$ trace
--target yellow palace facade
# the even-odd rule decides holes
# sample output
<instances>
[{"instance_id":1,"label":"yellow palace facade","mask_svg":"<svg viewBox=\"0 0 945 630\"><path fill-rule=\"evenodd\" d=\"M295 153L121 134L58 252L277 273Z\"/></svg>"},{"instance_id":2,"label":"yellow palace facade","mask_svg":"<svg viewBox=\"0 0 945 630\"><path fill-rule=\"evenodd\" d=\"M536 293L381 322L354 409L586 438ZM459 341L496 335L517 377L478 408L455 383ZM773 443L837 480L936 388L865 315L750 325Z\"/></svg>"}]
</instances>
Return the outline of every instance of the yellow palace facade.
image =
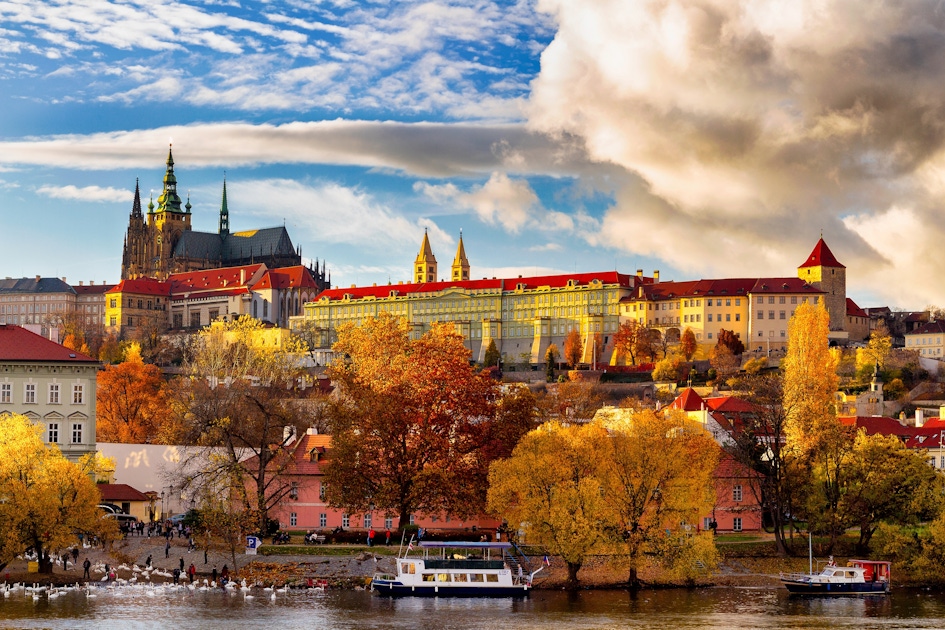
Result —
<instances>
[{"instance_id":1,"label":"yellow palace facade","mask_svg":"<svg viewBox=\"0 0 945 630\"><path fill-rule=\"evenodd\" d=\"M290 319L290 327L297 331L304 328L316 347L316 362L323 364L331 358L330 347L335 340L337 327L345 323L359 323L385 312L409 321L414 335L422 335L435 322L452 323L466 341L474 360L481 363L493 339L505 363L538 365L543 362L548 346L553 343L562 351L565 336L574 329L580 333L584 342L583 363L610 364L613 352L613 335L619 327L621 300L634 294L638 287L654 281L638 272L635 276L613 271L499 279L470 280L468 263L461 238L451 270L451 281L437 281L437 264L425 234L423 244L414 266L414 282L364 287L336 288L322 292L315 301L305 304L303 316Z\"/></svg>"}]
</instances>

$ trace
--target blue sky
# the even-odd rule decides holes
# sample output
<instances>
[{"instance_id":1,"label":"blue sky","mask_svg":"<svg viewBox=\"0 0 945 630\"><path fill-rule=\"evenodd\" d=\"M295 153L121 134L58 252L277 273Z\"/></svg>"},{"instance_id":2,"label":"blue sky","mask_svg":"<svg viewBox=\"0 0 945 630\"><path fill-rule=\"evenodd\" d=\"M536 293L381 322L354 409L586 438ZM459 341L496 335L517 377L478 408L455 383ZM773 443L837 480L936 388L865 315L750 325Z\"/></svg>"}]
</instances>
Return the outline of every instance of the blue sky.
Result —
<instances>
[{"instance_id":1,"label":"blue sky","mask_svg":"<svg viewBox=\"0 0 945 630\"><path fill-rule=\"evenodd\" d=\"M425 228L442 269L448 270L461 229L474 277L601 270L660 270L662 279L794 275L821 233L848 271L848 293L863 306L886 304L910 309L945 303L942 270L945 115L945 26L934 1L897 5L870 0L726 1L696 0L326 1L0 0L0 276L66 276L70 282L119 280L121 252L136 177L144 195L159 194L168 145L172 139L180 192L192 199L194 229L215 231L225 172L232 230L285 224L306 258L325 260L337 286L407 280Z\"/></svg>"}]
</instances>

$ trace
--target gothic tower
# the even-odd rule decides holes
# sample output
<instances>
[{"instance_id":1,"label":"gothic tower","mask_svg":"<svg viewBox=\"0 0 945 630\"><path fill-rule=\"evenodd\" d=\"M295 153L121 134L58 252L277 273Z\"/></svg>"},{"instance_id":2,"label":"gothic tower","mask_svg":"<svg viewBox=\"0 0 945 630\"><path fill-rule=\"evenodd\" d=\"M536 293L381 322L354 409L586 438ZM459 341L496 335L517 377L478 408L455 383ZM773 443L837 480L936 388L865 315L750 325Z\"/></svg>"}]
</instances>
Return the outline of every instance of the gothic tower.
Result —
<instances>
[{"instance_id":1,"label":"gothic tower","mask_svg":"<svg viewBox=\"0 0 945 630\"><path fill-rule=\"evenodd\" d=\"M225 235L229 234L229 219L227 201L226 180L224 175L222 199L219 222L219 227L218 231L220 235Z\"/></svg>"},{"instance_id":2,"label":"gothic tower","mask_svg":"<svg viewBox=\"0 0 945 630\"><path fill-rule=\"evenodd\" d=\"M177 192L177 181L174 172L174 163L171 149L169 149L163 185L163 191L159 197L156 210L149 207L148 224L153 228L155 236L151 269L147 276L165 279L169 274L179 270L170 268L174 247L184 232L191 230L190 202L182 209L181 199Z\"/></svg>"},{"instance_id":3,"label":"gothic tower","mask_svg":"<svg viewBox=\"0 0 945 630\"><path fill-rule=\"evenodd\" d=\"M426 229L419 253L415 261L415 266L414 283L418 283L435 282L437 277L437 262L432 252L428 237Z\"/></svg>"},{"instance_id":4,"label":"gothic tower","mask_svg":"<svg viewBox=\"0 0 945 630\"><path fill-rule=\"evenodd\" d=\"M133 207L129 217L129 223L123 249L121 275L122 279L136 278L146 273L149 235L149 230L141 209L139 182L137 180L134 194Z\"/></svg>"},{"instance_id":5,"label":"gothic tower","mask_svg":"<svg viewBox=\"0 0 945 630\"><path fill-rule=\"evenodd\" d=\"M462 233L461 231L456 255L451 268L451 277L452 281L464 281L469 280L470 274L470 266L464 248Z\"/></svg>"},{"instance_id":6,"label":"gothic tower","mask_svg":"<svg viewBox=\"0 0 945 630\"><path fill-rule=\"evenodd\" d=\"M807 259L798 269L798 277L824 292L825 305L829 314L829 327L831 331L841 331L845 330L846 312L846 289L845 266L839 263L821 237Z\"/></svg>"}]
</instances>

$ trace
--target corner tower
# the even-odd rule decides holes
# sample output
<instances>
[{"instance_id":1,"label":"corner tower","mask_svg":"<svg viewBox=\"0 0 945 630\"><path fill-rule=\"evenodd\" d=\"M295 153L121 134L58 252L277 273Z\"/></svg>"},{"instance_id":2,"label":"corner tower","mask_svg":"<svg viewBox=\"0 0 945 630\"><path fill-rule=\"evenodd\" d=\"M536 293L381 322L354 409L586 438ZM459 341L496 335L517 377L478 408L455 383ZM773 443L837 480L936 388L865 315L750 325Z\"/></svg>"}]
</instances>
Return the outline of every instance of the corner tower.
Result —
<instances>
[{"instance_id":1,"label":"corner tower","mask_svg":"<svg viewBox=\"0 0 945 630\"><path fill-rule=\"evenodd\" d=\"M422 244L414 265L414 283L421 284L419 283L435 282L437 277L437 262L433 254L429 241L427 231L425 230Z\"/></svg>"},{"instance_id":2,"label":"corner tower","mask_svg":"<svg viewBox=\"0 0 945 630\"><path fill-rule=\"evenodd\" d=\"M845 266L839 263L821 236L805 263L798 267L798 277L824 292L825 304L830 318L829 327L831 331L841 331L845 330L846 302L846 289Z\"/></svg>"},{"instance_id":3,"label":"corner tower","mask_svg":"<svg viewBox=\"0 0 945 630\"><path fill-rule=\"evenodd\" d=\"M189 200L186 207L182 208L181 199L177 191L177 180L174 171L174 162L171 148L169 148L162 192L158 199L157 207L153 210L149 205L148 222L155 235L151 259L153 262L147 276L163 280L177 269L171 269L171 259L175 246L184 232L191 230L191 217Z\"/></svg>"},{"instance_id":4,"label":"corner tower","mask_svg":"<svg viewBox=\"0 0 945 630\"><path fill-rule=\"evenodd\" d=\"M465 281L470 279L470 266L464 248L462 233L461 231L456 255L451 268L451 281Z\"/></svg>"}]
</instances>

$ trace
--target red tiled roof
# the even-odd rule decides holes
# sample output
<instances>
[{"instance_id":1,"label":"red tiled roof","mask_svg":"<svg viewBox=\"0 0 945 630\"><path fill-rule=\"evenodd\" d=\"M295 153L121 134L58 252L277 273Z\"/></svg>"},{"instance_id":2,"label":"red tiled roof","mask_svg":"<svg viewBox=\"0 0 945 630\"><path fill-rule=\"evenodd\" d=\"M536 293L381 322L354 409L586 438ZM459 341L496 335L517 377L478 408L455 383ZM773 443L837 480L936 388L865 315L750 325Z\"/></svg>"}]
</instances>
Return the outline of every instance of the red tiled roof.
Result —
<instances>
[{"instance_id":1,"label":"red tiled roof","mask_svg":"<svg viewBox=\"0 0 945 630\"><path fill-rule=\"evenodd\" d=\"M820 238L808 258L799 268L819 266L839 268L845 268L845 266L839 263L831 251L822 238Z\"/></svg>"},{"instance_id":2,"label":"red tiled roof","mask_svg":"<svg viewBox=\"0 0 945 630\"><path fill-rule=\"evenodd\" d=\"M513 290L520 284L526 289L534 289L546 286L553 288L565 287L570 280L574 280L578 285L586 285L595 279L606 285L617 285L632 288L653 279L621 274L615 271L599 272L567 274L518 278L457 281L445 281L441 282L393 284L367 287L358 287L330 289L322 292L315 299L341 300L346 295L350 295L352 299L360 299L368 297L387 298L393 292L401 296L426 292L437 292L450 288L459 288L469 290L491 289L496 291Z\"/></svg>"},{"instance_id":3,"label":"red tiled roof","mask_svg":"<svg viewBox=\"0 0 945 630\"><path fill-rule=\"evenodd\" d=\"M851 298L847 297L846 300L846 312L847 316L856 317L868 317L868 314L854 302Z\"/></svg>"},{"instance_id":4,"label":"red tiled roof","mask_svg":"<svg viewBox=\"0 0 945 630\"><path fill-rule=\"evenodd\" d=\"M936 320L925 324L906 334L906 336L928 334L938 334L945 333L945 321L941 320Z\"/></svg>"},{"instance_id":5,"label":"red tiled roof","mask_svg":"<svg viewBox=\"0 0 945 630\"><path fill-rule=\"evenodd\" d=\"M125 293L145 295L169 296L171 289L170 284L149 278L139 278L135 279L127 279L123 280L113 287L105 292L107 293Z\"/></svg>"},{"instance_id":6,"label":"red tiled roof","mask_svg":"<svg viewBox=\"0 0 945 630\"><path fill-rule=\"evenodd\" d=\"M669 408L678 409L685 411L697 411L701 410L705 407L705 403L703 399L693 388L688 387L683 390L671 404Z\"/></svg>"},{"instance_id":7,"label":"red tiled roof","mask_svg":"<svg viewBox=\"0 0 945 630\"><path fill-rule=\"evenodd\" d=\"M703 399L710 410L725 413L753 413L758 411L757 407L748 401L734 396L718 396Z\"/></svg>"},{"instance_id":8,"label":"red tiled roof","mask_svg":"<svg viewBox=\"0 0 945 630\"><path fill-rule=\"evenodd\" d=\"M733 478L737 479L756 478L761 477L761 473L736 460L730 455L723 453L716 466L713 473L713 478Z\"/></svg>"},{"instance_id":9,"label":"red tiled roof","mask_svg":"<svg viewBox=\"0 0 945 630\"><path fill-rule=\"evenodd\" d=\"M677 282L672 281L648 284L642 288L642 297L639 290L635 295L625 297L620 301L631 302L643 298L649 301L676 299L683 297L744 297L754 293L774 294L779 293L793 293L822 294L820 290L795 277L786 278L753 278L707 279Z\"/></svg>"},{"instance_id":10,"label":"red tiled roof","mask_svg":"<svg viewBox=\"0 0 945 630\"><path fill-rule=\"evenodd\" d=\"M256 291L266 289L306 288L319 288L311 270L305 266L299 265L297 266L278 268L267 271L259 281L251 288Z\"/></svg>"},{"instance_id":11,"label":"red tiled roof","mask_svg":"<svg viewBox=\"0 0 945 630\"><path fill-rule=\"evenodd\" d=\"M126 484L96 484L99 490L103 501L111 502L132 501L148 501L149 497L143 493Z\"/></svg>"},{"instance_id":12,"label":"red tiled roof","mask_svg":"<svg viewBox=\"0 0 945 630\"><path fill-rule=\"evenodd\" d=\"M945 432L940 429L928 429L924 428L914 429L914 432L910 438L905 441L905 447L915 449L928 448L940 448L945 446L945 440L942 439L945 437Z\"/></svg>"},{"instance_id":13,"label":"red tiled roof","mask_svg":"<svg viewBox=\"0 0 945 630\"><path fill-rule=\"evenodd\" d=\"M207 297L221 297L247 294L251 291L245 287L237 287L232 289L203 291L199 292L184 292L176 294L171 297L172 302L177 302L187 300L192 300Z\"/></svg>"},{"instance_id":14,"label":"red tiled roof","mask_svg":"<svg viewBox=\"0 0 945 630\"><path fill-rule=\"evenodd\" d=\"M242 286L251 281L264 265L260 263L255 264L172 274L168 279L172 293L178 294L190 291L205 291ZM241 283L241 273L244 277Z\"/></svg>"},{"instance_id":15,"label":"red tiled roof","mask_svg":"<svg viewBox=\"0 0 945 630\"><path fill-rule=\"evenodd\" d=\"M893 435L901 437L911 436L915 431L915 428L902 425L899 421L893 418L874 416L844 416L838 417L838 421L844 426L851 427L858 429L864 429L868 435L880 434L883 435Z\"/></svg>"},{"instance_id":16,"label":"red tiled roof","mask_svg":"<svg viewBox=\"0 0 945 630\"><path fill-rule=\"evenodd\" d=\"M8 324L0 324L0 361L33 361L56 362L85 363L98 363L95 359L49 340L19 326Z\"/></svg>"},{"instance_id":17,"label":"red tiled roof","mask_svg":"<svg viewBox=\"0 0 945 630\"><path fill-rule=\"evenodd\" d=\"M939 429L945 429L945 420L938 417L933 417L925 420L923 426L920 428Z\"/></svg>"},{"instance_id":18,"label":"red tiled roof","mask_svg":"<svg viewBox=\"0 0 945 630\"><path fill-rule=\"evenodd\" d=\"M304 433L301 438L287 447L291 452L293 463L287 467L284 473L290 475L323 475L322 466L324 455L331 446L331 436L326 434L312 434ZM259 459L255 456L246 460L245 465L247 470L253 471ZM312 461L311 454L313 450L320 454L316 461Z\"/></svg>"}]
</instances>

